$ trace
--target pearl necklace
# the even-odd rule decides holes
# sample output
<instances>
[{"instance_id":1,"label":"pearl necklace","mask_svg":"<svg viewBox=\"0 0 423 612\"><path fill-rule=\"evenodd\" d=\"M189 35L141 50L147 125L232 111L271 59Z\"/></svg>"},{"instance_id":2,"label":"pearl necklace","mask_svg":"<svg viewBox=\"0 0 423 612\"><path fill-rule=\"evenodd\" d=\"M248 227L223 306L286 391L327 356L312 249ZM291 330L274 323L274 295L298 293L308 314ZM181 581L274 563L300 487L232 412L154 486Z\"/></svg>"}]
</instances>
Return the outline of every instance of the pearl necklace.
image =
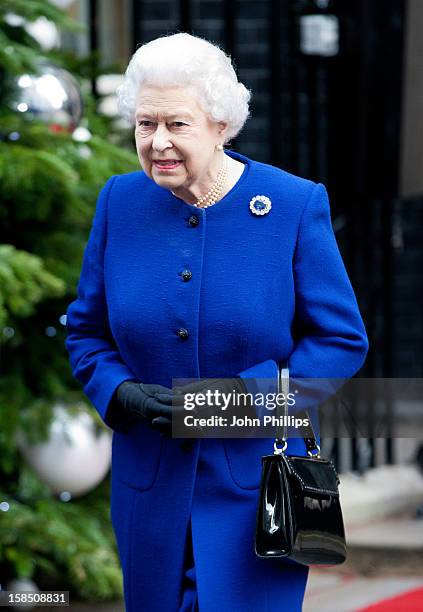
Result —
<instances>
[{"instance_id":1,"label":"pearl necklace","mask_svg":"<svg viewBox=\"0 0 423 612\"><path fill-rule=\"evenodd\" d=\"M205 208L211 206L216 203L221 193L228 174L228 170L225 164L219 171L216 182L214 184L205 196L200 197L194 205L195 207Z\"/></svg>"},{"instance_id":2,"label":"pearl necklace","mask_svg":"<svg viewBox=\"0 0 423 612\"><path fill-rule=\"evenodd\" d=\"M219 198L228 175L228 170L227 163L225 163L219 171L217 178L215 182L207 193L203 196L198 199L196 203L192 205L199 208L206 208L216 203ZM175 195L173 191L172 190L172 194Z\"/></svg>"}]
</instances>

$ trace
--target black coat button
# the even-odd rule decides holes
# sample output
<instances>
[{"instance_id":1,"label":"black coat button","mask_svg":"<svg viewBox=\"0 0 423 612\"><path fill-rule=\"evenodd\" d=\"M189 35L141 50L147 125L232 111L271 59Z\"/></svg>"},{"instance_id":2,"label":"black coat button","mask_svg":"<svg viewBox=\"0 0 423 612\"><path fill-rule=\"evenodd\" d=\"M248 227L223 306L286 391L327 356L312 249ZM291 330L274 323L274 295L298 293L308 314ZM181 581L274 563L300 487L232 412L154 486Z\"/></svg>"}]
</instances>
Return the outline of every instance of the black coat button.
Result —
<instances>
[{"instance_id":1,"label":"black coat button","mask_svg":"<svg viewBox=\"0 0 423 612\"><path fill-rule=\"evenodd\" d=\"M199 219L197 215L191 215L189 218L188 222L190 226L194 227L198 225L199 223Z\"/></svg>"},{"instance_id":2,"label":"black coat button","mask_svg":"<svg viewBox=\"0 0 423 612\"><path fill-rule=\"evenodd\" d=\"M182 271L181 275L183 280L185 281L189 281L192 277L192 273L190 270L186 269Z\"/></svg>"},{"instance_id":3,"label":"black coat button","mask_svg":"<svg viewBox=\"0 0 423 612\"><path fill-rule=\"evenodd\" d=\"M188 338L189 334L186 328L181 328L176 332L179 337L184 340Z\"/></svg>"}]
</instances>

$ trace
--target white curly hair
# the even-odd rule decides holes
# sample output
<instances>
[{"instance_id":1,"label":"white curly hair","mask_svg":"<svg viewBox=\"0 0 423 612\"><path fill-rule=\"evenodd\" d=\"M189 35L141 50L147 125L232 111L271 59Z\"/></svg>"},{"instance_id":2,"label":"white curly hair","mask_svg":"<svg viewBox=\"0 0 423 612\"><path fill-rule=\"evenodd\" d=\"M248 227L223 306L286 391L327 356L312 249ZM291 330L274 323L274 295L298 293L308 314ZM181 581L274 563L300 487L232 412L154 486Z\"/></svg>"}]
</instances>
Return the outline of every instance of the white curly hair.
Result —
<instances>
[{"instance_id":1,"label":"white curly hair","mask_svg":"<svg viewBox=\"0 0 423 612\"><path fill-rule=\"evenodd\" d=\"M185 33L178 33L157 38L143 45L134 53L127 67L122 85L117 88L118 106L120 114L131 123L135 124L136 99L143 85L160 86L185 86L194 88L199 105L212 121L229 123L225 139L226 144L239 133L249 116L249 101L252 93L238 80L230 58L216 45L202 38Z\"/></svg>"}]
</instances>

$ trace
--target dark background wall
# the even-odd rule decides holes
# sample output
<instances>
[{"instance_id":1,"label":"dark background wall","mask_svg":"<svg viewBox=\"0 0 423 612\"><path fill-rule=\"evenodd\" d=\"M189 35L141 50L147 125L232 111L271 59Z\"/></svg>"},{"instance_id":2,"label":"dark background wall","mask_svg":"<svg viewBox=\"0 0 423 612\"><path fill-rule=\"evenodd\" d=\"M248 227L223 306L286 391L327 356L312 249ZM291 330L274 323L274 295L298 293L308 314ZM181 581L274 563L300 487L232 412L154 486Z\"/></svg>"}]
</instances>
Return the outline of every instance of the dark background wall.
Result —
<instances>
[{"instance_id":1,"label":"dark background wall","mask_svg":"<svg viewBox=\"0 0 423 612\"><path fill-rule=\"evenodd\" d=\"M234 58L238 76L253 93L250 120L232 146L249 156L326 184L331 198L332 217L338 241L366 323L372 348L362 374L366 376L423 376L423 295L421 279L423 252L421 236L423 201L419 196L407 199L401 198L401 148L404 118L403 97L409 81L405 79L405 65L413 51L409 38L408 3L401 0L211 0L133 0L133 51L139 45L159 36L184 30L218 43ZM306 20L310 15L329 16L329 28L336 26L339 39L320 53L307 45ZM408 91L407 108L413 103ZM405 149L403 160L411 149Z\"/></svg>"}]
</instances>

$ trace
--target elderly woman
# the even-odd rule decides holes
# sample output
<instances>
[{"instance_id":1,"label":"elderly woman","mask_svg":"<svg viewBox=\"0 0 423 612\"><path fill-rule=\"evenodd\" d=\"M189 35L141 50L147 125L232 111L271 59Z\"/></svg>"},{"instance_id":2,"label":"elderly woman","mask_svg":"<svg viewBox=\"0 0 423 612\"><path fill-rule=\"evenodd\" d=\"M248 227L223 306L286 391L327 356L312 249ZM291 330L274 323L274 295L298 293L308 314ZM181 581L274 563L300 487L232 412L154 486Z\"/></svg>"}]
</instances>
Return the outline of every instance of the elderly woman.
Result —
<instances>
[{"instance_id":1,"label":"elderly woman","mask_svg":"<svg viewBox=\"0 0 423 612\"><path fill-rule=\"evenodd\" d=\"M169 428L172 378L222 378L242 382L245 378L275 378L278 362L287 360L292 377L351 377L362 366L367 350L367 338L357 304L334 237L325 187L223 148L242 128L248 116L249 91L238 80L230 60L215 44L180 32L142 45L132 57L118 93L120 110L135 126L135 140L142 171L110 177L100 194L82 266L77 298L67 309L67 345L73 372L106 424L113 429L111 515L123 571L125 599L128 612L150 611L259 612L281 609L292 612L301 610L309 567L292 562L255 556L254 535L261 471L261 456L273 452L271 439L206 438L189 440L163 435ZM306 454L302 438L289 439L289 454Z\"/></svg>"}]
</instances>

